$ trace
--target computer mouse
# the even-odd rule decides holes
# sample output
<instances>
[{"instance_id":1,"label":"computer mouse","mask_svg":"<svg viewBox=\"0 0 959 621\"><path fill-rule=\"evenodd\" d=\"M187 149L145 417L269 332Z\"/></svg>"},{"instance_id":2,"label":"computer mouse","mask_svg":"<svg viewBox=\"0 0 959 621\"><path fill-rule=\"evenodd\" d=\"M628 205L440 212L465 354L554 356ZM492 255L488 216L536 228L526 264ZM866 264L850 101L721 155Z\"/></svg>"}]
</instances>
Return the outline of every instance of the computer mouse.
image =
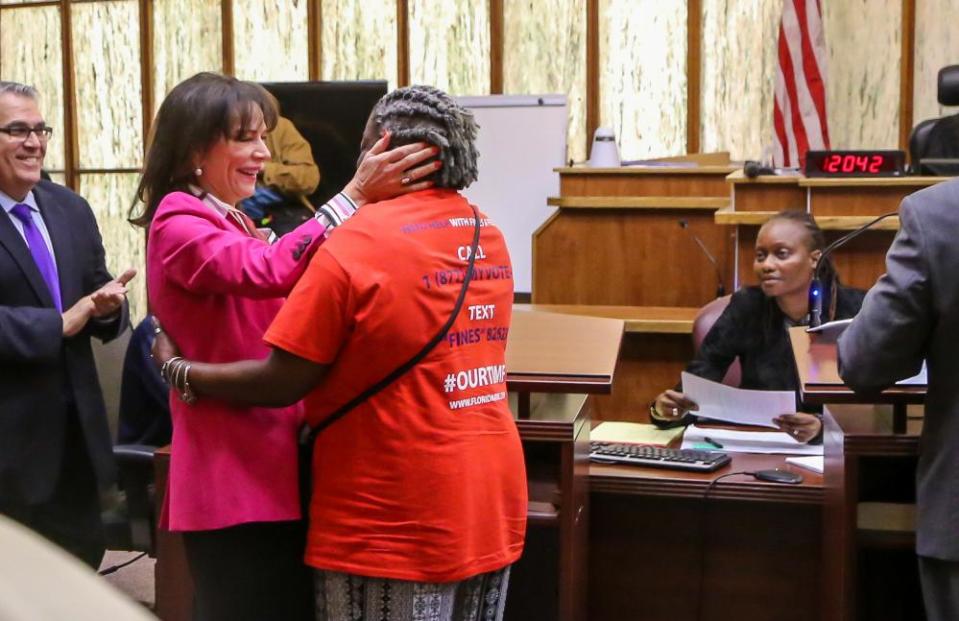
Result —
<instances>
[{"instance_id":1,"label":"computer mouse","mask_svg":"<svg viewBox=\"0 0 959 621\"><path fill-rule=\"evenodd\" d=\"M803 478L801 474L779 469L770 469L766 470L762 470L752 473L757 480L785 484L798 484L802 482Z\"/></svg>"}]
</instances>

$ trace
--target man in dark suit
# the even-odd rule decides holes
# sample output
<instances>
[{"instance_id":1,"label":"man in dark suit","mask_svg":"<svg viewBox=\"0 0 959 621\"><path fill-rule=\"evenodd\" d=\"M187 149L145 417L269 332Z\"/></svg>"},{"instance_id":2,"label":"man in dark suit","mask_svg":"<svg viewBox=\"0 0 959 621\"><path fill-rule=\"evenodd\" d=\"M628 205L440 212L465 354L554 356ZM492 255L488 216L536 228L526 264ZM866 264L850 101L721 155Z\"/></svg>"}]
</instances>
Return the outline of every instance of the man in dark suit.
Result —
<instances>
[{"instance_id":1,"label":"man in dark suit","mask_svg":"<svg viewBox=\"0 0 959 621\"><path fill-rule=\"evenodd\" d=\"M107 341L116 336L128 325L124 286L136 272L132 270L113 280L105 267L101 238L92 211L85 200L64 187L40 179L40 171L51 131L38 110L36 91L30 86L0 81L0 512L24 523L96 567L103 556L104 542L99 503L99 488L111 482L114 475L111 443L90 343L91 335Z\"/></svg>"},{"instance_id":2,"label":"man in dark suit","mask_svg":"<svg viewBox=\"0 0 959 621\"><path fill-rule=\"evenodd\" d=\"M931 620L959 619L959 380L959 243L959 179L938 184L908 196L899 208L901 226L886 257L886 272L868 293L859 314L839 340L840 373L845 381L856 391L873 392L916 374L926 360L929 381L917 474L917 548L927 617Z\"/></svg>"}]
</instances>

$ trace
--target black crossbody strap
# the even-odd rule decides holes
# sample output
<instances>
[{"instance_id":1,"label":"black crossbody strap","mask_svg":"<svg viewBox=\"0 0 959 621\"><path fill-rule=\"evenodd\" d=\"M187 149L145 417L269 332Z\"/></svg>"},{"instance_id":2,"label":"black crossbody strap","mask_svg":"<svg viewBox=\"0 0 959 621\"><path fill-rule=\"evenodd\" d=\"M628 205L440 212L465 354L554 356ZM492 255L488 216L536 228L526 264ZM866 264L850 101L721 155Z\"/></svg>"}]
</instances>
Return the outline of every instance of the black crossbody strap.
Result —
<instances>
[{"instance_id":1,"label":"black crossbody strap","mask_svg":"<svg viewBox=\"0 0 959 621\"><path fill-rule=\"evenodd\" d=\"M339 408L315 427L310 428L307 438L307 444L312 445L317 434L340 419L360 404L373 396L388 386L416 365L440 342L444 339L458 316L465 299L468 288L473 276L473 271L479 243L480 233L480 217L478 211L474 205L470 204L474 215L474 232L468 264L462 285L453 310L445 323L432 339L416 354L379 381Z\"/></svg>"}]
</instances>

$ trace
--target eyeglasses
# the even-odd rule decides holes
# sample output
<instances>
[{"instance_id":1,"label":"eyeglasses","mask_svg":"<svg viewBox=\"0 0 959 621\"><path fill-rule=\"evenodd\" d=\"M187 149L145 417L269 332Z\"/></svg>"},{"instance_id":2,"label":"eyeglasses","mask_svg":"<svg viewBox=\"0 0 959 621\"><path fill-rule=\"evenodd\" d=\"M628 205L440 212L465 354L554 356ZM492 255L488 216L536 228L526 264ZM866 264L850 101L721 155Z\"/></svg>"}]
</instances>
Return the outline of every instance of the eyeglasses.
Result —
<instances>
[{"instance_id":1,"label":"eyeglasses","mask_svg":"<svg viewBox=\"0 0 959 621\"><path fill-rule=\"evenodd\" d=\"M15 139L22 141L27 140L30 134L35 133L39 141L44 141L49 140L52 136L53 132L53 128L46 125L40 125L33 127L23 124L15 124L4 127L0 127L0 133L5 133Z\"/></svg>"}]
</instances>

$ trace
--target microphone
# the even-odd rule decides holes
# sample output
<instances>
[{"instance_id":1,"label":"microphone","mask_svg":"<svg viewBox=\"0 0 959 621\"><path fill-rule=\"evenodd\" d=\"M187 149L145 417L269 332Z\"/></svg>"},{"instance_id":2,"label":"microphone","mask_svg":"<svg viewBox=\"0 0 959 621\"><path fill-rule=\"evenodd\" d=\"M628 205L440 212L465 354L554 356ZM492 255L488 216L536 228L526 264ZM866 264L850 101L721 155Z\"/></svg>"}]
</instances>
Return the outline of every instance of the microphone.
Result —
<instances>
[{"instance_id":1,"label":"microphone","mask_svg":"<svg viewBox=\"0 0 959 621\"><path fill-rule=\"evenodd\" d=\"M752 179L760 175L771 175L775 174L775 170L772 168L755 161L746 161L743 166L743 170L746 177Z\"/></svg>"},{"instance_id":2,"label":"microphone","mask_svg":"<svg viewBox=\"0 0 959 621\"><path fill-rule=\"evenodd\" d=\"M693 231L688 228L688 221L681 218L678 222L679 226L686 231L689 236L693 239L714 267L716 272L717 281L716 298L721 297L725 295L725 287L721 271L717 262L713 255L708 250L703 242Z\"/></svg>"},{"instance_id":3,"label":"microphone","mask_svg":"<svg viewBox=\"0 0 959 621\"><path fill-rule=\"evenodd\" d=\"M884 214L876 218L829 244L822 252L815 269L808 293L809 307L809 327L819 327L822 323L822 315L824 292L820 277L827 258L834 250L845 244L886 218L899 215L897 211Z\"/></svg>"}]
</instances>

